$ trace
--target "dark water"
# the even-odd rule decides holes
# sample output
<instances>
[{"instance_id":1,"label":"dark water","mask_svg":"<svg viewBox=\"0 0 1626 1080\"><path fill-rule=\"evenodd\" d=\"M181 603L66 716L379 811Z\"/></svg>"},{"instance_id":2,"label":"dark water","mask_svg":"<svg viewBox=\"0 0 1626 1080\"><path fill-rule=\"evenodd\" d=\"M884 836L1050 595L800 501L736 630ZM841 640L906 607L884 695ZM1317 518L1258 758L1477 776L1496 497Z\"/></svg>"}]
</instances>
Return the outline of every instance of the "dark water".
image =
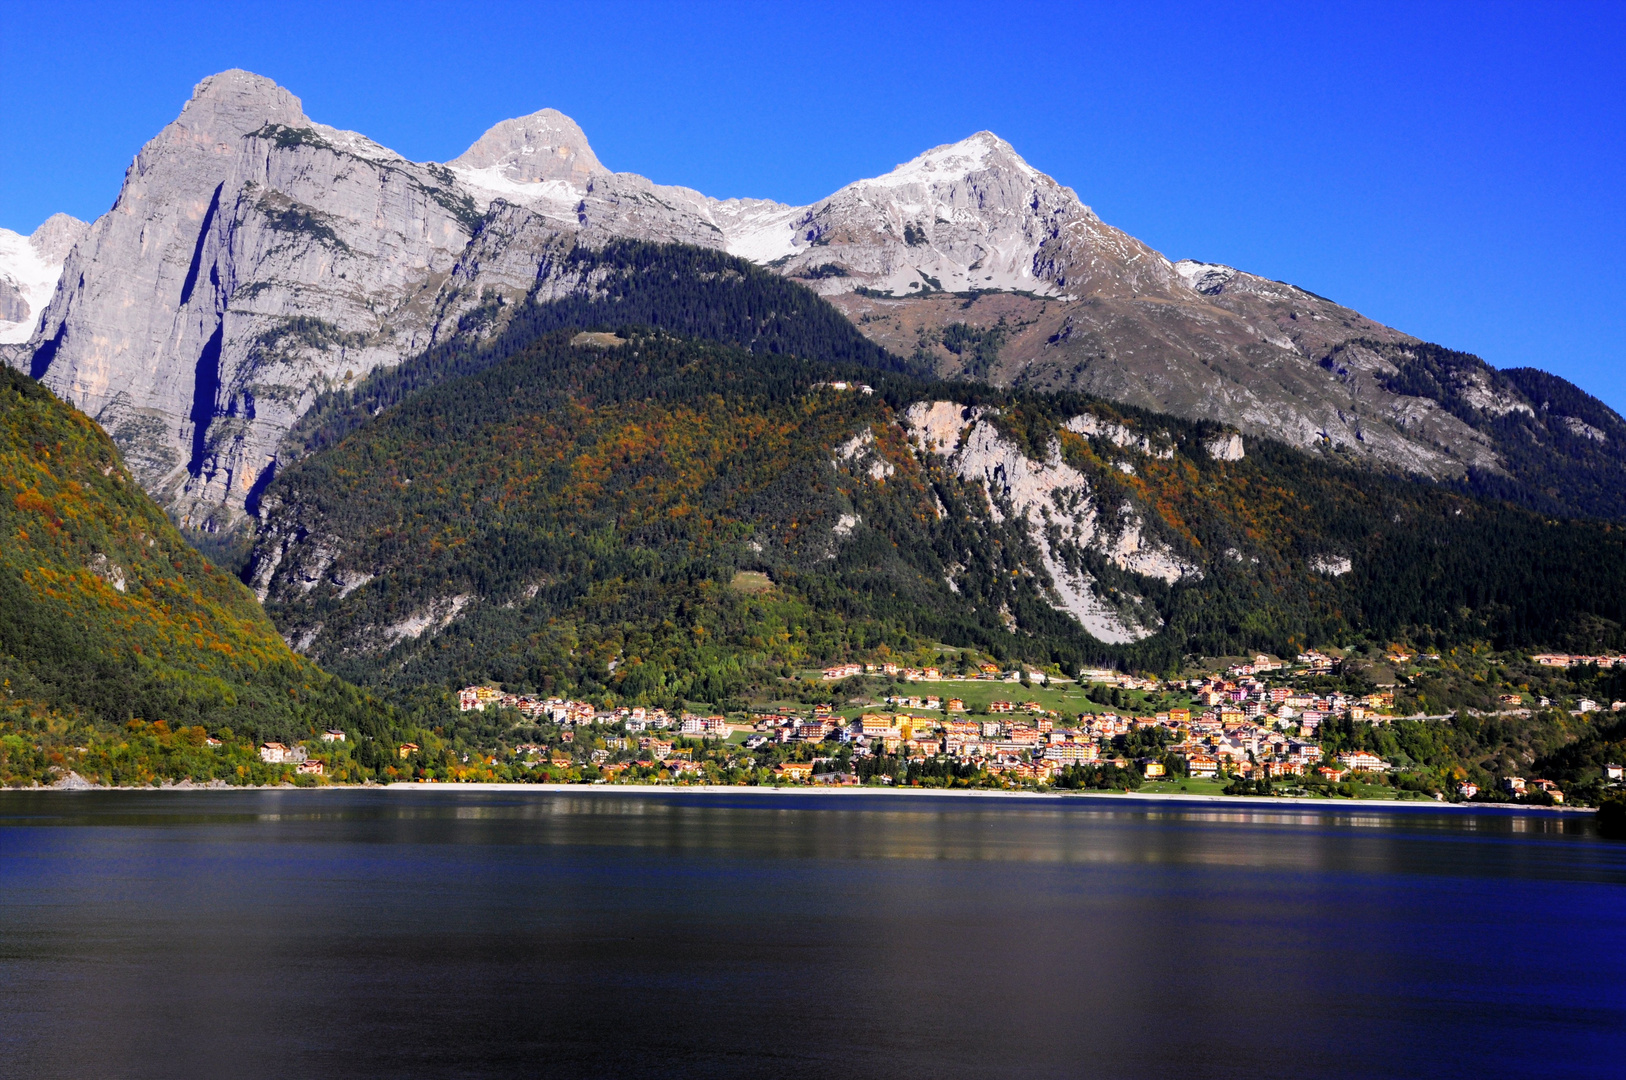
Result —
<instances>
[{"instance_id":1,"label":"dark water","mask_svg":"<svg viewBox=\"0 0 1626 1080\"><path fill-rule=\"evenodd\" d=\"M292 791L251 793L0 794L0 1074L7 1077L342 1076L1165 1077L1626 1076L1626 845L1599 840L1584 820L1535 815L1177 806L1132 802L847 797Z\"/></svg>"}]
</instances>

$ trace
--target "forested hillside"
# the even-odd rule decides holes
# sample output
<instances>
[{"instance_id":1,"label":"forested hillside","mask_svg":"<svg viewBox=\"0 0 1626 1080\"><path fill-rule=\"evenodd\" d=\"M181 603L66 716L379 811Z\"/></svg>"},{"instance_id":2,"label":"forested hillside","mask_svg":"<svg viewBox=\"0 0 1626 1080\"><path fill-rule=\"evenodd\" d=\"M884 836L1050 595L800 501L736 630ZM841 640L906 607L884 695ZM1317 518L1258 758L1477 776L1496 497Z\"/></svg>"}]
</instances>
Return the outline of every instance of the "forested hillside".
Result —
<instances>
[{"instance_id":1,"label":"forested hillside","mask_svg":"<svg viewBox=\"0 0 1626 1080\"><path fill-rule=\"evenodd\" d=\"M1242 461L1215 460L1207 448L1220 430L1066 395L1019 394L807 361L624 327L619 347L571 347L569 330L540 337L496 365L418 393L288 471L267 491L254 569L276 623L310 655L350 678L403 690L493 680L529 689L610 693L631 701L726 700L767 688L798 665L886 652L931 655L939 642L1066 668L1100 661L1162 671L1189 653L1283 652L1340 639L1488 640L1532 646L1579 633L1601 645L1618 641L1626 613L1626 532L1604 524L1548 521L1530 512L1252 442ZM1024 512L1007 489L978 478L950 446L933 453L920 438L919 409L934 401L965 418L960 440L982 439L1001 457L989 470L1074 477L1071 498ZM1093 581L1093 600L1146 628L1139 639L1107 645L1064 609L1058 576ZM1093 539L1059 539L1053 530L1088 519ZM829 385L840 378L871 382L874 394Z\"/></svg>"},{"instance_id":2,"label":"forested hillside","mask_svg":"<svg viewBox=\"0 0 1626 1080\"><path fill-rule=\"evenodd\" d=\"M133 720L211 731L231 729L248 738L293 738L335 723L374 724L382 712L356 692L290 651L247 589L189 547L161 511L130 477L110 439L94 424L24 375L0 370L0 609L0 723L32 725L37 732L108 732Z\"/></svg>"},{"instance_id":3,"label":"forested hillside","mask_svg":"<svg viewBox=\"0 0 1626 1080\"><path fill-rule=\"evenodd\" d=\"M1359 338L1332 351L1323 364L1338 370L1350 351L1366 351L1383 358L1393 369L1377 376L1382 386L1393 393L1431 400L1487 438L1501 462L1501 469L1470 468L1461 488L1477 495L1508 499L1542 513L1626 520L1626 420L1593 396L1561 378L1533 368L1498 370L1474 355L1426 343L1397 344Z\"/></svg>"}]
</instances>

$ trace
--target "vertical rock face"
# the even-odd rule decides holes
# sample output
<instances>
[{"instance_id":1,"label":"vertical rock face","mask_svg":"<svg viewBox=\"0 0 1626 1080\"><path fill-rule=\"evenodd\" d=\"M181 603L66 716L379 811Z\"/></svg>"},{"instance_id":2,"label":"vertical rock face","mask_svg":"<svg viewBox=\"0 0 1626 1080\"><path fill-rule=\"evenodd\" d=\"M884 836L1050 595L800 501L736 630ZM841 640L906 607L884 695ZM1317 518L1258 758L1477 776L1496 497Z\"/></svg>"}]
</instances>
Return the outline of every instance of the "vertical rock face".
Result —
<instances>
[{"instance_id":1,"label":"vertical rock face","mask_svg":"<svg viewBox=\"0 0 1626 1080\"><path fill-rule=\"evenodd\" d=\"M464 247L478 214L443 169L411 163L361 136L313 124L292 94L259 76L232 70L201 82L179 117L139 152L115 204L68 258L61 283L35 338L30 372L108 428L145 485L190 525L206 525L218 507L237 512L272 468L278 440L321 391L357 377L419 345L433 321L434 289Z\"/></svg>"},{"instance_id":2,"label":"vertical rock face","mask_svg":"<svg viewBox=\"0 0 1626 1080\"><path fill-rule=\"evenodd\" d=\"M1205 449L1215 460L1226 461L1241 460L1245 455L1243 440L1239 434L1232 432L1218 435L1205 444Z\"/></svg>"}]
</instances>

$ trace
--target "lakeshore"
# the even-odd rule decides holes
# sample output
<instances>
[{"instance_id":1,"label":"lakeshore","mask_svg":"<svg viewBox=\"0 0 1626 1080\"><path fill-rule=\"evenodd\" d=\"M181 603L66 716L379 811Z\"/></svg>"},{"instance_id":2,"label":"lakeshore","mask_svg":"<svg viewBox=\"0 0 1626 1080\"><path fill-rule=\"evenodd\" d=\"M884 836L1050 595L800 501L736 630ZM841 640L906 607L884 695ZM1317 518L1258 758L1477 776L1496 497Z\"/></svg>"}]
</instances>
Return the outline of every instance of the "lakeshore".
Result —
<instances>
[{"instance_id":1,"label":"lakeshore","mask_svg":"<svg viewBox=\"0 0 1626 1080\"><path fill-rule=\"evenodd\" d=\"M610 792L627 795L686 794L719 795L770 795L820 797L959 798L1032 801L1113 801L1129 803L1166 802L1189 805L1294 807L1319 809L1442 810L1462 813L1491 812L1551 816L1596 814L1594 807L1546 807L1521 804L1435 802L1431 800L1334 799L1311 796L1236 796L1172 793L1148 793L1084 790L1048 791L847 786L812 787L796 786L664 785L595 784L449 783L398 782L378 786L386 791L484 791L514 793L540 792L559 793Z\"/></svg>"},{"instance_id":2,"label":"lakeshore","mask_svg":"<svg viewBox=\"0 0 1626 1080\"><path fill-rule=\"evenodd\" d=\"M1080 801L1136 803L1168 803L1192 806L1238 806L1338 810L1443 811L1463 814L1488 813L1554 817L1594 816L1596 808L1580 806L1545 806L1511 803L1475 803L1385 799L1338 799L1306 795L1261 796L1088 790L1003 790L993 789L897 788L885 786L700 785L584 783L517 783L400 781L384 784L303 786L286 783L259 785L193 784L184 781L176 784L53 786L12 789L18 793L91 794L95 793L224 794L247 792L297 792L315 794L341 792L559 794L610 793L637 796L675 795L834 798L868 797L1059 802Z\"/></svg>"}]
</instances>

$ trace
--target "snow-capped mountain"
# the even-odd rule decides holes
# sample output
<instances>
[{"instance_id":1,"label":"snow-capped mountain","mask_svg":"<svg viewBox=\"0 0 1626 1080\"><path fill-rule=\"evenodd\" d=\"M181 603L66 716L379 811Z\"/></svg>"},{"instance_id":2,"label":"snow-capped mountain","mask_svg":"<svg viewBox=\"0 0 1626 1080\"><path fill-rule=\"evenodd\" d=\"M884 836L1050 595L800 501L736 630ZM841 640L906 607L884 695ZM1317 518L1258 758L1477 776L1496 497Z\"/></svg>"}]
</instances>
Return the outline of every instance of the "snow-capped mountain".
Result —
<instances>
[{"instance_id":1,"label":"snow-capped mountain","mask_svg":"<svg viewBox=\"0 0 1626 1080\"><path fill-rule=\"evenodd\" d=\"M1074 299L1084 291L1141 291L1179 281L1172 264L1133 238L1104 224L1072 191L1029 166L1010 145L988 131L927 152L881 177L852 183L812 206L790 206L767 200L716 200L691 189L655 184L635 174L613 173L600 165L577 125L552 109L491 128L468 152L448 164L459 180L487 206L498 198L540 214L553 226L598 235L677 240L711 246L807 280L820 293L835 295L862 288L905 297L938 291L1019 290Z\"/></svg>"},{"instance_id":2,"label":"snow-capped mountain","mask_svg":"<svg viewBox=\"0 0 1626 1080\"><path fill-rule=\"evenodd\" d=\"M0 344L16 344L28 341L38 324L40 315L53 294L68 252L89 228L89 224L59 212L49 218L28 237L0 228Z\"/></svg>"},{"instance_id":3,"label":"snow-capped mountain","mask_svg":"<svg viewBox=\"0 0 1626 1080\"><path fill-rule=\"evenodd\" d=\"M1071 190L1028 165L1010 145L987 131L929 151L878 178L858 181L807 207L750 199L721 200L604 167L575 121L552 109L497 124L448 164L414 163L360 135L313 122L288 90L249 72L229 71L202 80L179 116L138 153L112 209L90 226L55 217L29 240L0 233L0 323L1 353L108 428L144 485L185 522L208 528L231 524L273 473L284 435L323 391L344 386L454 334L491 333L501 321L464 318L474 309L594 288L560 272L560 252L623 237L720 248L801 281L828 298L876 342L936 364L940 373L1050 389L1074 388L1149 407L1442 478L1500 466L1494 442L1435 399L1390 392L1385 383L1409 337L1308 292L1211 263L1174 262L1100 219ZM1530 407L1487 381L1494 407ZM973 364L965 334L982 341Z\"/></svg>"}]
</instances>

